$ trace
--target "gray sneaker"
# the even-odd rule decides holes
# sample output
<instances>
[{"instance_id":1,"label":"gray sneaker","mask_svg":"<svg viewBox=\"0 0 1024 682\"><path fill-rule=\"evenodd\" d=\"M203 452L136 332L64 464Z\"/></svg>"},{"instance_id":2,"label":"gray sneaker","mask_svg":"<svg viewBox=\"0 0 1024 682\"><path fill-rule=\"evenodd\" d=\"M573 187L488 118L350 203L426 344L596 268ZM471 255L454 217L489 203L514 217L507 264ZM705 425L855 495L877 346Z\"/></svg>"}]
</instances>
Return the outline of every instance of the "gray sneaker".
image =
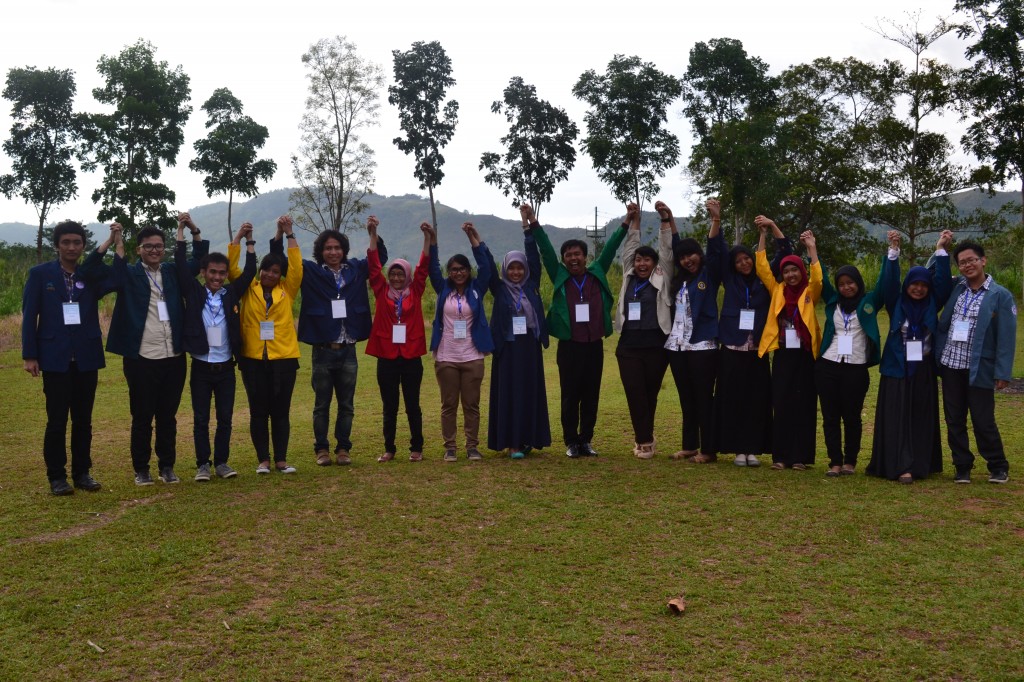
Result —
<instances>
[{"instance_id":1,"label":"gray sneaker","mask_svg":"<svg viewBox=\"0 0 1024 682\"><path fill-rule=\"evenodd\" d=\"M443 462L456 462L457 460L456 451L451 449L445 451L443 458Z\"/></svg>"},{"instance_id":2,"label":"gray sneaker","mask_svg":"<svg viewBox=\"0 0 1024 682\"><path fill-rule=\"evenodd\" d=\"M175 484L181 482L174 472L172 467L165 467L160 469L159 474L159 478L163 483L170 484Z\"/></svg>"},{"instance_id":3,"label":"gray sneaker","mask_svg":"<svg viewBox=\"0 0 1024 682\"><path fill-rule=\"evenodd\" d=\"M209 463L206 463L199 466L196 474L194 478L195 482L208 482L211 478L211 468Z\"/></svg>"},{"instance_id":4,"label":"gray sneaker","mask_svg":"<svg viewBox=\"0 0 1024 682\"><path fill-rule=\"evenodd\" d=\"M224 479L232 478L237 476L237 472L225 463L215 466L215 472L218 477Z\"/></svg>"},{"instance_id":5,"label":"gray sneaker","mask_svg":"<svg viewBox=\"0 0 1024 682\"><path fill-rule=\"evenodd\" d=\"M469 448L467 451L467 456L470 461L479 461L483 459L482 455L477 448Z\"/></svg>"},{"instance_id":6,"label":"gray sneaker","mask_svg":"<svg viewBox=\"0 0 1024 682\"><path fill-rule=\"evenodd\" d=\"M138 486L147 486L154 485L154 482L148 470L136 472L135 477L135 484Z\"/></svg>"}]
</instances>

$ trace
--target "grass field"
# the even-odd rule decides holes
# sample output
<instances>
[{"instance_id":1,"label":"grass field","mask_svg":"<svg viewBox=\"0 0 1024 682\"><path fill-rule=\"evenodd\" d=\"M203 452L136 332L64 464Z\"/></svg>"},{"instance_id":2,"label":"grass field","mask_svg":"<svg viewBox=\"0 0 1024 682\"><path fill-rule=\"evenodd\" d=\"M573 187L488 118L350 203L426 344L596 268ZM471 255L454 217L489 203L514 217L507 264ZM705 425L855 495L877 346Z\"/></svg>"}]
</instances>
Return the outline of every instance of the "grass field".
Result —
<instances>
[{"instance_id":1,"label":"grass field","mask_svg":"<svg viewBox=\"0 0 1024 682\"><path fill-rule=\"evenodd\" d=\"M872 374L859 475L827 480L820 436L817 466L806 472L737 469L727 459L705 467L665 459L678 446L680 413L671 378L666 376L657 425L661 451L653 462L635 460L627 410L614 359L614 338L607 341L596 459L569 460L558 446L516 462L489 452L482 463L441 463L437 386L428 368L423 385L427 462L376 464L382 445L374 359L361 357L352 467L317 468L312 459L308 345L293 400L291 457L299 474L256 478L243 391L239 382L231 463L242 472L237 479L196 485L187 390L179 416L179 486L134 487L128 451L127 393L116 356L101 373L94 425L94 474L105 486L100 493L51 498L40 453L44 417L41 381L24 373L9 319L0 358L3 414L0 443L5 463L0 483L0 680L177 680L482 679L1019 680L1024 678L1024 396L997 395L997 412L1012 468L1009 485L953 486L948 453L945 474L906 487L860 475L868 458L877 374ZM557 375L552 347L546 362L552 429L557 434ZM670 616L665 602L683 592L688 604L683 616Z\"/></svg>"}]
</instances>

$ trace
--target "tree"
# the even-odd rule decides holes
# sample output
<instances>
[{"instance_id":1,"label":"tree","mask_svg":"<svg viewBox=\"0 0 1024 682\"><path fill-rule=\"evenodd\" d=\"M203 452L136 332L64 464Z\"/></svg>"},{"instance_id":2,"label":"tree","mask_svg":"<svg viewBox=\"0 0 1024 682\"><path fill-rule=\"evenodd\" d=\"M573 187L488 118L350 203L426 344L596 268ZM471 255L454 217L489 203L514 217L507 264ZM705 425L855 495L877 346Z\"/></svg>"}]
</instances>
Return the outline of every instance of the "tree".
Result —
<instances>
[{"instance_id":1,"label":"tree","mask_svg":"<svg viewBox=\"0 0 1024 682\"><path fill-rule=\"evenodd\" d=\"M292 208L297 213L296 225L317 234L326 229L347 230L357 226L357 218L369 205L364 199L371 192L376 164L371 147L359 141L359 130L378 124L379 92L384 86L384 74L381 66L357 56L355 45L342 36L318 41L302 57L307 73L309 95L306 100L306 111L300 124L302 142L298 153L291 158L294 177L300 186L291 195Z\"/></svg>"},{"instance_id":2,"label":"tree","mask_svg":"<svg viewBox=\"0 0 1024 682\"><path fill-rule=\"evenodd\" d=\"M614 55L603 75L590 70L582 74L573 88L573 95L591 106L585 117L587 135L582 142L583 149L587 152L600 179L610 186L616 199L622 203L634 201L640 206L660 191L657 179L677 164L680 152L678 138L666 129L668 106L681 95L682 87L677 79L660 71L651 63L642 62L638 56Z\"/></svg>"},{"instance_id":3,"label":"tree","mask_svg":"<svg viewBox=\"0 0 1024 682\"><path fill-rule=\"evenodd\" d=\"M75 150L75 140L79 130L79 121L72 109L76 88L73 71L52 69L42 71L29 67L9 69L3 97L13 102L11 135L3 144L3 150L12 160L12 173L0 177L0 191L9 199L17 196L34 206L39 220L37 236L36 257L40 263L43 259L44 226L51 211L55 206L65 203L77 194L76 172L71 160Z\"/></svg>"},{"instance_id":4,"label":"tree","mask_svg":"<svg viewBox=\"0 0 1024 682\"><path fill-rule=\"evenodd\" d=\"M533 206L538 217L542 204L549 201L557 183L566 179L575 162L576 152L573 144L578 135L578 128L564 110L538 98L534 85L525 84L522 78L517 76L512 78L503 93L503 100L493 102L490 109L494 113L504 113L510 126L508 134L500 139L506 150L504 156L489 151L482 154L479 169L488 171L484 181L501 189L507 198L511 194L513 208L527 202Z\"/></svg>"},{"instance_id":5,"label":"tree","mask_svg":"<svg viewBox=\"0 0 1024 682\"><path fill-rule=\"evenodd\" d=\"M458 118L458 102L452 99L442 105L448 88L455 84L450 59L438 41L426 43L419 41L414 43L409 51L392 50L395 84L388 87L388 102L398 108L400 126L406 136L393 138L393 143L406 154L413 154L415 161L414 177L420 182L419 189L428 189L433 227L437 228L436 211L433 192L445 176L442 169L445 160L440 151L451 141Z\"/></svg>"},{"instance_id":6,"label":"tree","mask_svg":"<svg viewBox=\"0 0 1024 682\"><path fill-rule=\"evenodd\" d=\"M217 88L201 108L209 115L205 126L209 132L206 138L195 141L194 146L197 156L189 164L190 170L206 173L203 183L209 197L226 192L229 198L227 224L229 242L232 237L232 212L233 196L236 192L245 197L251 197L258 194L257 182L261 180L269 181L276 171L277 164L270 159L257 160L257 151L263 147L269 135L267 128L257 123L251 118L242 114L243 104L226 88Z\"/></svg>"},{"instance_id":7,"label":"tree","mask_svg":"<svg viewBox=\"0 0 1024 682\"><path fill-rule=\"evenodd\" d=\"M99 102L114 107L114 112L89 115L83 134L84 152L88 158L82 168L90 172L101 166L104 173L103 185L92 193L92 201L102 204L98 216L99 221L116 220L124 226L126 240L132 239L143 222L169 229L176 224L166 204L175 200L175 192L159 181L162 164L174 165L184 139L183 128L191 112L189 79L179 66L171 69L166 61L156 62L154 47L141 39L114 57L102 56L96 68L105 80L105 86L92 90L93 97Z\"/></svg>"}]
</instances>

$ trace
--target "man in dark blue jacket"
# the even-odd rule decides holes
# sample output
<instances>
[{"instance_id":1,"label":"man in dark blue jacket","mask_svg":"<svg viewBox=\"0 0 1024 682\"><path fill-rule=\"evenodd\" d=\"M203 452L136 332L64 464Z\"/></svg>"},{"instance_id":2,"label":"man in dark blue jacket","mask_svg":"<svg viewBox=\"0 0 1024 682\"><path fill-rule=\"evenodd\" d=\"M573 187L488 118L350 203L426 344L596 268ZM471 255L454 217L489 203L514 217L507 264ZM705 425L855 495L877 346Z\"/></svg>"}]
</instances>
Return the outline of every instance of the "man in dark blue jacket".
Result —
<instances>
[{"instance_id":1,"label":"man in dark blue jacket","mask_svg":"<svg viewBox=\"0 0 1024 682\"><path fill-rule=\"evenodd\" d=\"M75 488L96 492L102 486L91 477L91 420L98 379L98 370L105 366L97 304L99 299L114 288L109 266L102 265L102 256L94 252L88 259L98 261L97 278L88 283L80 277L78 262L85 248L86 234L81 223L66 221L54 227L53 239L58 260L32 267L23 294L22 353L25 371L35 378L42 372L47 418L43 444L43 455L52 494L60 496L73 494L73 490L66 477L67 450L65 441L69 414L71 421L71 476ZM109 236L102 246L103 251L115 242L118 254L123 258L124 250L120 224L113 223Z\"/></svg>"}]
</instances>

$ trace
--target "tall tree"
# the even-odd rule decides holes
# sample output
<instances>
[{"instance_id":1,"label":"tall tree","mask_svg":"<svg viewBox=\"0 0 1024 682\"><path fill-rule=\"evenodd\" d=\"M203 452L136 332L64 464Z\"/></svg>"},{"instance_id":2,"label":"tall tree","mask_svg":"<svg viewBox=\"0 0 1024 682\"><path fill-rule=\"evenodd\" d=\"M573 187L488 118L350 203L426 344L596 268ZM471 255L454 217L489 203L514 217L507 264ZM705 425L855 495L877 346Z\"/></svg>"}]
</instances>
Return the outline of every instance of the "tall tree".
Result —
<instances>
[{"instance_id":1,"label":"tall tree","mask_svg":"<svg viewBox=\"0 0 1024 682\"><path fill-rule=\"evenodd\" d=\"M501 189L506 197L511 195L513 208L527 202L533 206L538 217L541 205L549 201L557 183L566 179L576 160L574 143L580 131L564 110L538 98L535 86L525 83L521 77L512 78L503 93L503 100L493 102L490 109L494 113L503 113L510 125L508 134L500 139L506 149L505 154L486 152L481 157L479 169L488 171L484 181Z\"/></svg>"},{"instance_id":2,"label":"tall tree","mask_svg":"<svg viewBox=\"0 0 1024 682\"><path fill-rule=\"evenodd\" d=\"M302 136L300 150L291 158L293 174L299 186L290 196L298 227L317 234L326 229L347 230L356 227L359 214L368 208L365 198L372 190L375 165L372 148L360 141L359 131L378 124L379 94L385 83L384 72L378 64L359 57L355 45L341 35L314 43L301 58L307 70L308 90L305 113L300 124Z\"/></svg>"},{"instance_id":3,"label":"tall tree","mask_svg":"<svg viewBox=\"0 0 1024 682\"><path fill-rule=\"evenodd\" d=\"M639 57L615 55L602 75L591 69L582 74L573 88L573 95L588 104L590 108L585 116L587 135L582 142L600 179L610 186L616 199L622 203L634 201L640 206L659 192L658 179L678 163L680 151L678 138L666 128L668 107L681 95L682 87L679 80L658 70L652 63L642 62Z\"/></svg>"},{"instance_id":4,"label":"tall tree","mask_svg":"<svg viewBox=\"0 0 1024 682\"><path fill-rule=\"evenodd\" d=\"M175 193L166 185L159 182L163 164L173 166L184 140L183 128L191 112L189 78L178 65L172 70L166 61L155 61L155 47L141 39L115 56L101 56L97 69L106 83L91 92L99 103L113 107L113 112L90 114L83 135L84 149L87 159L82 167L89 172L101 166L104 173L103 185L92 193L92 200L102 205L97 218L101 221L113 219L123 224L126 240L133 238L142 223L154 224L166 230L177 224L166 203L175 201Z\"/></svg>"},{"instance_id":5,"label":"tall tree","mask_svg":"<svg viewBox=\"0 0 1024 682\"><path fill-rule=\"evenodd\" d=\"M77 194L76 171L71 161L75 151L75 141L79 129L78 118L71 109L76 90L73 71L52 69L42 71L29 67L9 69L3 97L12 102L12 125L9 138L3 142L3 150L12 160L12 173L0 177L0 191L9 199L17 196L34 206L39 220L37 235L37 261L43 261L44 226L53 207L65 203Z\"/></svg>"},{"instance_id":6,"label":"tall tree","mask_svg":"<svg viewBox=\"0 0 1024 682\"><path fill-rule=\"evenodd\" d=\"M458 102L454 100L444 102L448 88L455 85L450 59L438 41L426 42L418 41L406 52L392 50L395 83L388 88L388 102L398 108L400 126L406 136L393 138L393 143L406 154L413 154L415 161L414 177L420 182L419 188L428 190L430 200L432 223L436 230L437 225L434 190L441 182L444 176L442 168L445 160L440 151L451 141L458 119Z\"/></svg>"},{"instance_id":7,"label":"tall tree","mask_svg":"<svg viewBox=\"0 0 1024 682\"><path fill-rule=\"evenodd\" d=\"M203 181L208 197L227 192L229 198L227 222L228 240L232 238L232 214L233 196L236 192L245 197L251 197L258 194L257 184L260 180L269 181L276 171L277 165L272 159L257 160L258 150L264 146L269 135L268 129L242 113L244 105L226 88L218 88L202 106L208 117L206 124L208 136L193 143L197 156L188 164L192 171L207 173Z\"/></svg>"}]
</instances>

